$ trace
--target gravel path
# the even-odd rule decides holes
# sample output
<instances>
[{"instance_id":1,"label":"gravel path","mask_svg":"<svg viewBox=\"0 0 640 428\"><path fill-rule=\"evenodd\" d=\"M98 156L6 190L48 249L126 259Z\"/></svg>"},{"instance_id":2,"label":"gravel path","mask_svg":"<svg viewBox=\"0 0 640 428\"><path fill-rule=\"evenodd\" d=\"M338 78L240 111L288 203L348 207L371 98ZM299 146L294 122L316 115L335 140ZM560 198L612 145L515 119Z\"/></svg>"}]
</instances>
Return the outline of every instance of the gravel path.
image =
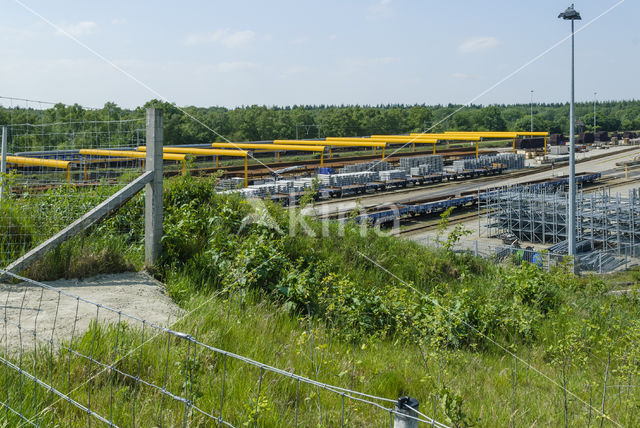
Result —
<instances>
[{"instance_id":1,"label":"gravel path","mask_svg":"<svg viewBox=\"0 0 640 428\"><path fill-rule=\"evenodd\" d=\"M12 353L22 349L26 351L34 349L34 332L38 343L44 345L53 338L55 343L75 337L87 330L91 322L97 319L101 323L118 322L118 313L94 305L64 294L68 293L139 318L154 324L166 326L178 318L183 311L167 296L163 285L145 273L121 273L123 274L102 275L82 280L60 280L44 283L57 289L53 290L28 283L10 284L0 283L0 352ZM142 327L141 323L122 316L122 320L127 322L131 327Z\"/></svg>"}]
</instances>

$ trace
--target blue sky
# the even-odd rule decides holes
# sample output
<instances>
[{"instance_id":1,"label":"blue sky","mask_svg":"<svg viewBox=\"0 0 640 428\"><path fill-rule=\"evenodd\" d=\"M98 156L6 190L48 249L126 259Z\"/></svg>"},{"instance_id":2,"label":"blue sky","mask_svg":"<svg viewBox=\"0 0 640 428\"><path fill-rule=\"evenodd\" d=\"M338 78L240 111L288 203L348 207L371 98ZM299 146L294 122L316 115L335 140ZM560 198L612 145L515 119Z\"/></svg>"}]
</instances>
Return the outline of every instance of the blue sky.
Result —
<instances>
[{"instance_id":1,"label":"blue sky","mask_svg":"<svg viewBox=\"0 0 640 428\"><path fill-rule=\"evenodd\" d=\"M556 18L569 3L547 0L525 1L419 0L229 1L80 1L4 0L0 28L0 95L100 106L107 100L131 108L159 95L179 105L230 106L255 104L278 105L307 104L466 103L568 35L571 25ZM591 100L596 90L600 99L640 99L637 71L640 67L640 36L635 29L640 15L640 2L627 0L576 35L576 100ZM568 40L476 100L475 104L528 103L533 88L535 101L562 102L569 99L570 45ZM620 0L587 0L575 3L583 18L577 30ZM140 80L135 81L66 36L60 28ZM21 2L55 25L56 29L21 6Z\"/></svg>"}]
</instances>

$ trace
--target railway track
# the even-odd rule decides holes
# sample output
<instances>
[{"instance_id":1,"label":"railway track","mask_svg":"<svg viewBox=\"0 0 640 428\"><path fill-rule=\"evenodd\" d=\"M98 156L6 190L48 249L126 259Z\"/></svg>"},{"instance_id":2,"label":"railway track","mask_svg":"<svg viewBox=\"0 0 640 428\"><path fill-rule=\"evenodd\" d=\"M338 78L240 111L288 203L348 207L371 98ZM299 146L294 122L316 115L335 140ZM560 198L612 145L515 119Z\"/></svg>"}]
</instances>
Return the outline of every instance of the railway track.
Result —
<instances>
[{"instance_id":1,"label":"railway track","mask_svg":"<svg viewBox=\"0 0 640 428\"><path fill-rule=\"evenodd\" d=\"M437 229L440 223L440 218L420 222L419 224L398 229L395 233L391 233L392 235L401 236L410 236L420 232L428 231ZM467 222L474 219L477 219L478 215L477 211L471 213L463 214L454 217L450 217L448 221L449 226Z\"/></svg>"},{"instance_id":2,"label":"railway track","mask_svg":"<svg viewBox=\"0 0 640 428\"><path fill-rule=\"evenodd\" d=\"M398 236L410 236L418 233L437 229L440 223L440 218L430 218L423 221L418 220L418 224L402 228L391 234ZM614 176L604 177L596 183L585 186L585 189L593 189L605 185L610 189L614 189L617 187L634 183L640 183L640 175L631 178L627 178ZM477 219L479 215L486 213L486 211L478 212L476 209L471 212L465 213L450 218L448 222L449 226L467 222L471 220ZM408 218L409 222L416 221L416 218ZM469 212L469 209L464 210ZM427 217L434 217L432 215Z\"/></svg>"},{"instance_id":3,"label":"railway track","mask_svg":"<svg viewBox=\"0 0 640 428\"><path fill-rule=\"evenodd\" d=\"M253 179L266 178L271 178L271 171L293 166L302 166L302 168L280 175L296 175L302 172L313 172L320 166L318 158L309 160L273 162L261 164L252 164L247 166L249 178ZM353 163L370 161L381 160L381 154L373 155L368 155L330 158L324 160L323 166L330 168L340 168ZM230 177L239 176L244 174L244 165L232 165L234 166L211 167L197 168L190 170L193 175L207 175L219 170L223 171L223 177ZM439 150L437 154L442 156L446 159L452 159L475 156L475 150L462 150L458 148L446 149ZM433 155L432 149L427 151L405 152L400 152L391 156L385 157L385 161L392 162L397 162L400 158L407 157ZM496 150L481 150L479 155L496 154ZM166 176L176 175L181 172L177 170L164 172Z\"/></svg>"}]
</instances>

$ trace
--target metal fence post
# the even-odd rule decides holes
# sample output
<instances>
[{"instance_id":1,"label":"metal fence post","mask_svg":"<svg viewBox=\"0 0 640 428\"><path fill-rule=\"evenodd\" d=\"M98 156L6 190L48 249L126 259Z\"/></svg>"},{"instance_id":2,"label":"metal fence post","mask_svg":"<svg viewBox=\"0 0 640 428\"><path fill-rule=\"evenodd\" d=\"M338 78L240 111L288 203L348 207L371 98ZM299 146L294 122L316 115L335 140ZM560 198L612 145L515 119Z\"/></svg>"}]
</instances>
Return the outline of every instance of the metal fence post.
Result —
<instances>
[{"instance_id":1,"label":"metal fence post","mask_svg":"<svg viewBox=\"0 0 640 428\"><path fill-rule=\"evenodd\" d=\"M475 256L478 257L478 240L475 240Z\"/></svg>"},{"instance_id":2,"label":"metal fence post","mask_svg":"<svg viewBox=\"0 0 640 428\"><path fill-rule=\"evenodd\" d=\"M2 199L4 191L4 174L6 174L6 167L7 145L7 125L2 126L2 135L0 153L1 158L0 163L0 174L3 174L0 177L0 200Z\"/></svg>"},{"instance_id":3,"label":"metal fence post","mask_svg":"<svg viewBox=\"0 0 640 428\"><path fill-rule=\"evenodd\" d=\"M145 265L149 267L153 266L157 260L161 250L161 245L160 241L163 233L163 128L162 111L154 108L148 108L146 112L146 171L153 171L153 180L145 186Z\"/></svg>"},{"instance_id":4,"label":"metal fence post","mask_svg":"<svg viewBox=\"0 0 640 428\"><path fill-rule=\"evenodd\" d=\"M418 410L419 402L415 399L407 396L398 398L395 409L397 413L395 414L394 421L394 428L418 428L419 422L417 419L418 413L413 410ZM403 415L412 416L408 418Z\"/></svg>"},{"instance_id":5,"label":"metal fence post","mask_svg":"<svg viewBox=\"0 0 640 428\"><path fill-rule=\"evenodd\" d=\"M599 273L602 274L602 252L600 252L599 255Z\"/></svg>"}]
</instances>

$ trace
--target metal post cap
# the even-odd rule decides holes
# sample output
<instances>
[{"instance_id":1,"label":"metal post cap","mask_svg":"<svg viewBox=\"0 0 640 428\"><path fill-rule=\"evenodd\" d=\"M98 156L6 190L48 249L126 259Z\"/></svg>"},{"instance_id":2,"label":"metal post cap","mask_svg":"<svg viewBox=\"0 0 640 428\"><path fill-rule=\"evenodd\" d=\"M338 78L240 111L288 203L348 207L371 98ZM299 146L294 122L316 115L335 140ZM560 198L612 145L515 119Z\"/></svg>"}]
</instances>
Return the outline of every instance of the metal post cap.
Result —
<instances>
[{"instance_id":1,"label":"metal post cap","mask_svg":"<svg viewBox=\"0 0 640 428\"><path fill-rule=\"evenodd\" d=\"M411 410L416 409L419 407L419 403L417 399L411 397L405 396L399 398L396 404L396 408L399 410Z\"/></svg>"}]
</instances>

